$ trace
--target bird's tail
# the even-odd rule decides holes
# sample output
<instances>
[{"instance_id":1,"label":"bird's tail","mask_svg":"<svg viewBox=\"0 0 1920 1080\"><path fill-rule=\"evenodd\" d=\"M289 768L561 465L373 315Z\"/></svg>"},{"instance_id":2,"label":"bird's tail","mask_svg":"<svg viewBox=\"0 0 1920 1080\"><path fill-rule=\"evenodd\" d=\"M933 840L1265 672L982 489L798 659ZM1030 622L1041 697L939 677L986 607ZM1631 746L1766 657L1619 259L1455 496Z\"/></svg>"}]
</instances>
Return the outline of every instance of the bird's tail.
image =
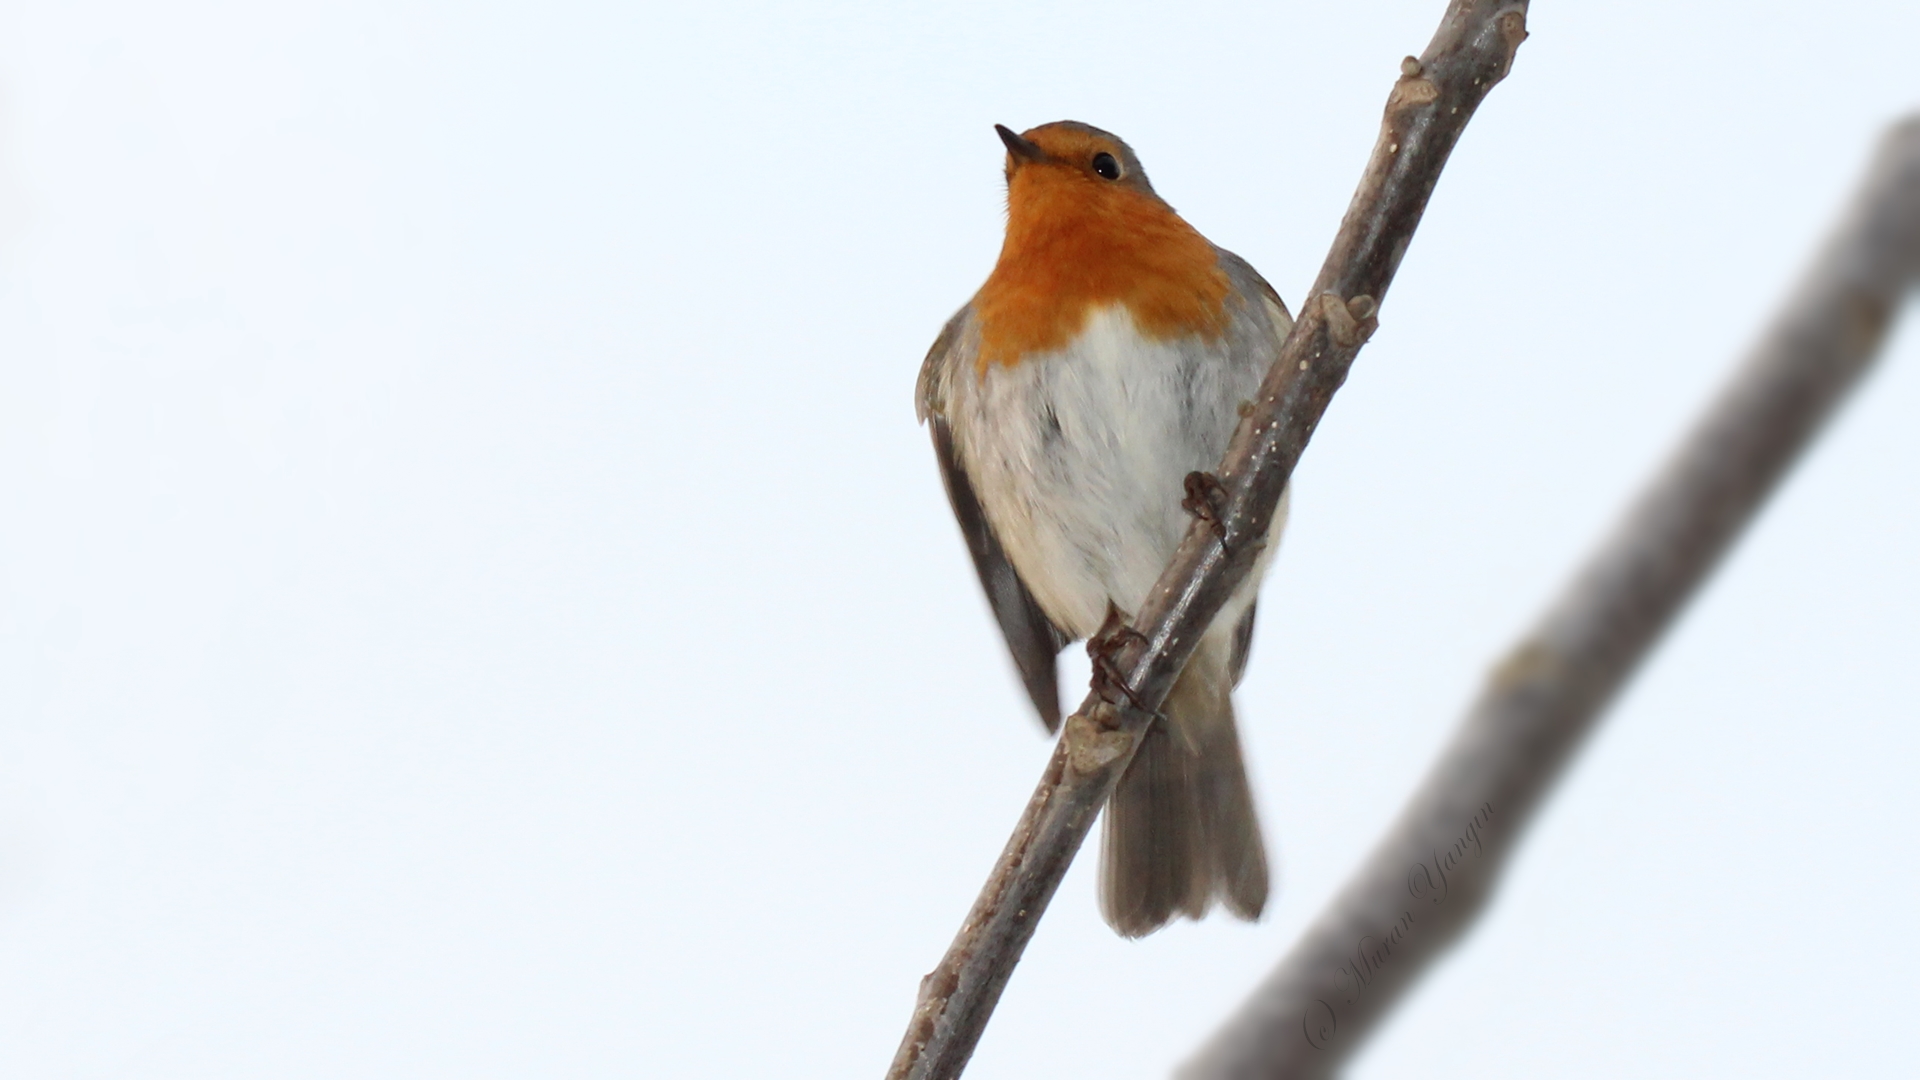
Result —
<instances>
[{"instance_id":1,"label":"bird's tail","mask_svg":"<svg viewBox=\"0 0 1920 1080\"><path fill-rule=\"evenodd\" d=\"M1137 938L1160 928L1178 914L1201 918L1217 896L1234 915L1251 921L1261 914L1269 891L1268 865L1235 728L1227 643L1209 638L1188 664L1163 706L1165 720L1154 722L1106 807L1101 874L1101 906L1106 920L1121 935Z\"/></svg>"}]
</instances>

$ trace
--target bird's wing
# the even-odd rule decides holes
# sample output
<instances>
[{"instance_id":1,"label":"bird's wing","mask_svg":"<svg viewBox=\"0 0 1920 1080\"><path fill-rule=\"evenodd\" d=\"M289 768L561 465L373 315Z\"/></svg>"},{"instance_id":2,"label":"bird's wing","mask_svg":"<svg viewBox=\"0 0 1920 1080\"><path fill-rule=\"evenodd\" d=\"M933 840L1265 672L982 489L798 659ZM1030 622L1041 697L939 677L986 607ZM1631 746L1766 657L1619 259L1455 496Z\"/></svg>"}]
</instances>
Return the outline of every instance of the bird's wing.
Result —
<instances>
[{"instance_id":1,"label":"bird's wing","mask_svg":"<svg viewBox=\"0 0 1920 1080\"><path fill-rule=\"evenodd\" d=\"M1257 601L1249 605L1235 627L1229 663L1230 685L1237 687L1242 680L1249 657L1256 617Z\"/></svg>"},{"instance_id":2,"label":"bird's wing","mask_svg":"<svg viewBox=\"0 0 1920 1080\"><path fill-rule=\"evenodd\" d=\"M947 325L925 358L916 387L916 412L928 424L947 494L990 604L1033 705L1050 733L1059 727L1060 713L1055 657L1070 639L1049 620L1014 568L988 522L955 447L952 430L944 409L943 381L953 375L956 362L965 364L961 346L970 309L963 308Z\"/></svg>"},{"instance_id":3,"label":"bird's wing","mask_svg":"<svg viewBox=\"0 0 1920 1080\"><path fill-rule=\"evenodd\" d=\"M1228 250L1215 247L1222 268L1227 274L1237 293L1243 296L1258 296L1269 306L1267 313L1272 323L1274 335L1270 341L1275 351L1291 328L1292 316L1276 290L1245 260Z\"/></svg>"},{"instance_id":4,"label":"bird's wing","mask_svg":"<svg viewBox=\"0 0 1920 1080\"><path fill-rule=\"evenodd\" d=\"M1241 297L1259 297L1263 309L1257 318L1251 311L1235 321L1232 354L1236 361L1248 365L1248 375L1256 384L1264 378L1292 324L1292 318L1284 302L1270 284L1245 260L1225 249L1216 248L1222 266ZM1238 685L1244 673L1250 650L1258 604L1249 604L1234 630L1229 669L1233 685ZM1284 521L1287 499L1284 491L1278 513Z\"/></svg>"}]
</instances>

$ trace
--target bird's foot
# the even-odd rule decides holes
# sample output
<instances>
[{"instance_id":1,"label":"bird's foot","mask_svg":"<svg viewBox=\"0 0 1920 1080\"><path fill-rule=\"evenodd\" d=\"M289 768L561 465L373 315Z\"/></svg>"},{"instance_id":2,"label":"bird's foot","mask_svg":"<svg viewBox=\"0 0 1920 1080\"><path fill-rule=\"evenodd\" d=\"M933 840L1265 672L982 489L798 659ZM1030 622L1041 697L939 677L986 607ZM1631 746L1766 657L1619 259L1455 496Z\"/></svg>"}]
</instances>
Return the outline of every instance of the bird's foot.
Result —
<instances>
[{"instance_id":1,"label":"bird's foot","mask_svg":"<svg viewBox=\"0 0 1920 1080\"><path fill-rule=\"evenodd\" d=\"M1108 701L1117 704L1123 697L1133 708L1161 717L1157 711L1148 709L1128 684L1125 673L1121 670L1116 659L1120 650L1131 641L1147 643L1146 636L1131 626L1127 618L1110 600L1100 629L1088 639L1086 648L1092 663L1092 685L1095 692Z\"/></svg>"},{"instance_id":2,"label":"bird's foot","mask_svg":"<svg viewBox=\"0 0 1920 1080\"><path fill-rule=\"evenodd\" d=\"M1224 550L1229 550L1224 516L1226 512L1227 494L1225 487L1218 477L1208 472L1194 471L1186 475L1184 482L1186 496L1180 504L1183 510L1209 525Z\"/></svg>"}]
</instances>

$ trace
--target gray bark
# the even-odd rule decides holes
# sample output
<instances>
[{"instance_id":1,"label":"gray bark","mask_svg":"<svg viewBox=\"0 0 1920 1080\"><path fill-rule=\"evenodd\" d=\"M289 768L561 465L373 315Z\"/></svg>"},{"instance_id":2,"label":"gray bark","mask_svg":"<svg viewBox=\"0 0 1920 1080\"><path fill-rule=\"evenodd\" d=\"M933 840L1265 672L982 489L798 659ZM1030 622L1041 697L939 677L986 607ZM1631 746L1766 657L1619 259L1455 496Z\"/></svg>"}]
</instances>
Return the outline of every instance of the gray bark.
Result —
<instances>
[{"instance_id":1,"label":"gray bark","mask_svg":"<svg viewBox=\"0 0 1920 1080\"><path fill-rule=\"evenodd\" d=\"M1895 126L1885 138L1856 200L1757 346L1662 470L1537 624L1492 672L1476 704L1397 820L1356 874L1255 992L1178 1074L1183 1080L1244 1080L1331 1076L1365 1040L1413 983L1482 913L1510 854L1571 754L1877 354L1889 324L1920 272L1920 115Z\"/></svg>"}]
</instances>

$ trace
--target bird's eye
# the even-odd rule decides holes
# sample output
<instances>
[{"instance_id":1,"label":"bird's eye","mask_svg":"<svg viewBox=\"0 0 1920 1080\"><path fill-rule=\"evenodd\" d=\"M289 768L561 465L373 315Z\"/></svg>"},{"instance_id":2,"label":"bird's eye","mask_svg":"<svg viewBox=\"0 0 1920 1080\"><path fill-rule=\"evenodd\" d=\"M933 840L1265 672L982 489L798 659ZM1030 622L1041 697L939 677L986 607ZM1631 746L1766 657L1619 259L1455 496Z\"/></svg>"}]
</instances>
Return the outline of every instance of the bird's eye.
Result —
<instances>
[{"instance_id":1,"label":"bird's eye","mask_svg":"<svg viewBox=\"0 0 1920 1080\"><path fill-rule=\"evenodd\" d=\"M1092 159L1091 165L1094 172L1101 177L1110 181L1118 180L1121 175L1121 166L1112 154L1105 152L1099 152Z\"/></svg>"}]
</instances>

